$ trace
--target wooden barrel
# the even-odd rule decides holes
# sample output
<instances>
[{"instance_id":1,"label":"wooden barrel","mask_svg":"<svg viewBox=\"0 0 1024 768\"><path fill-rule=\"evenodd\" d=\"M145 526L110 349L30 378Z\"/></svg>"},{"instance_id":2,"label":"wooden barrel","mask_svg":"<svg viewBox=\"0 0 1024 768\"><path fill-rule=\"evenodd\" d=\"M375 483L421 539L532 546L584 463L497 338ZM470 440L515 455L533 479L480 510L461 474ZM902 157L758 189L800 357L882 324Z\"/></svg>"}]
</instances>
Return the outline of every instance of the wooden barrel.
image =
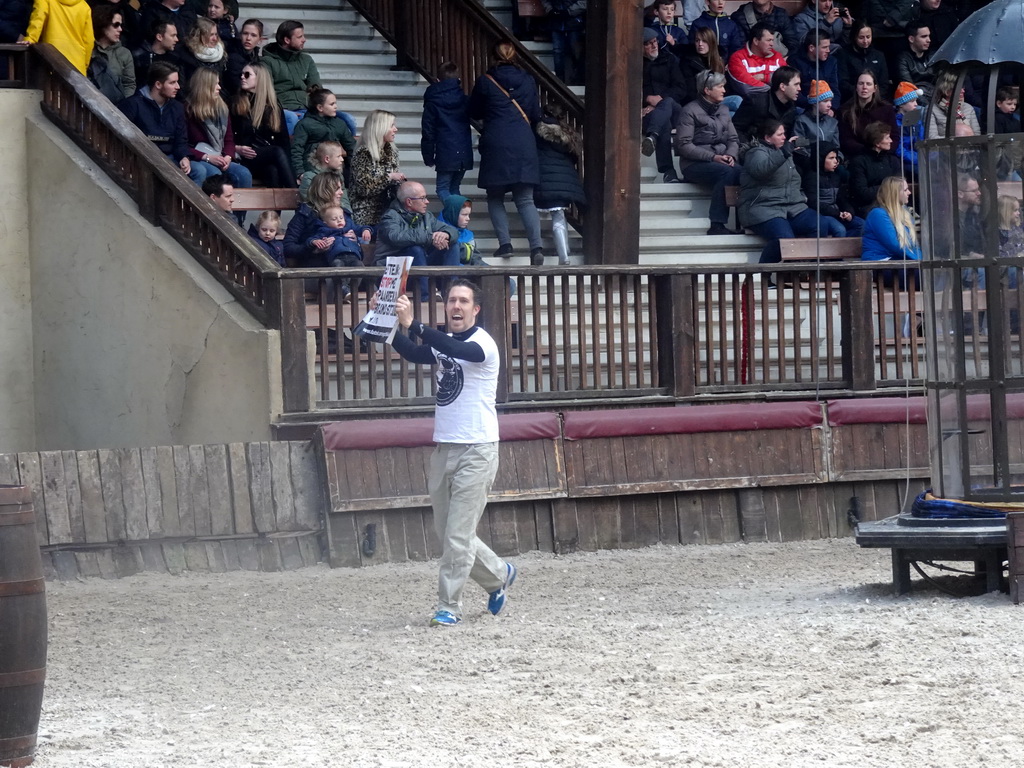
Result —
<instances>
[{"instance_id":1,"label":"wooden barrel","mask_svg":"<svg viewBox=\"0 0 1024 768\"><path fill-rule=\"evenodd\" d=\"M0 765L21 768L33 763L43 694L47 645L47 618L44 581L39 547L37 541L31 490L25 487L0 485Z\"/></svg>"}]
</instances>

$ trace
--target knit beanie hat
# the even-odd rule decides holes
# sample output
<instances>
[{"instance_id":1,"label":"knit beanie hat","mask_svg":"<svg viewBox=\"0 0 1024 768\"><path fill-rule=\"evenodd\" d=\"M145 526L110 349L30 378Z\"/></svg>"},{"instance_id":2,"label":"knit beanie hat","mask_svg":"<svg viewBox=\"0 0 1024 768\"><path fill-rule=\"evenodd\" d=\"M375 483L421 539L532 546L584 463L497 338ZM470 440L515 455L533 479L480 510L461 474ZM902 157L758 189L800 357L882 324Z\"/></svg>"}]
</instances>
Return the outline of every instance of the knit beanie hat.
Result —
<instances>
[{"instance_id":1,"label":"knit beanie hat","mask_svg":"<svg viewBox=\"0 0 1024 768\"><path fill-rule=\"evenodd\" d=\"M649 27L644 27L643 32L643 41L645 44L650 41L658 38L657 32L653 28Z\"/></svg>"},{"instance_id":2,"label":"knit beanie hat","mask_svg":"<svg viewBox=\"0 0 1024 768\"><path fill-rule=\"evenodd\" d=\"M830 89L827 81L812 80L808 96L808 102L811 104L817 104L823 101L829 100L834 98L834 94Z\"/></svg>"},{"instance_id":3,"label":"knit beanie hat","mask_svg":"<svg viewBox=\"0 0 1024 768\"><path fill-rule=\"evenodd\" d=\"M894 102L895 106L900 106L914 100L920 98L924 92L912 83L904 81L899 83L895 93L895 97Z\"/></svg>"}]
</instances>

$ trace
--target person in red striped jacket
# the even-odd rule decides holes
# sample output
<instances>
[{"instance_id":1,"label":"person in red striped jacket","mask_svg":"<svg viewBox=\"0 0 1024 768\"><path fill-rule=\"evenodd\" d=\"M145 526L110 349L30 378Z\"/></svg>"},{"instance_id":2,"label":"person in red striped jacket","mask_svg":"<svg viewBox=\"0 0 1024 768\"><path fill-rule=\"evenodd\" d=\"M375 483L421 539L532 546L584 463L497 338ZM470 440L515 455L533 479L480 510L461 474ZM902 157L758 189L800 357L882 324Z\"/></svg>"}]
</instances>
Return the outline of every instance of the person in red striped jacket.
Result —
<instances>
[{"instance_id":1,"label":"person in red striped jacket","mask_svg":"<svg viewBox=\"0 0 1024 768\"><path fill-rule=\"evenodd\" d=\"M747 44L732 55L728 63L728 71L741 94L745 96L751 90L768 90L773 72L787 64L786 59L774 50L775 33L767 24L760 22L750 28Z\"/></svg>"}]
</instances>

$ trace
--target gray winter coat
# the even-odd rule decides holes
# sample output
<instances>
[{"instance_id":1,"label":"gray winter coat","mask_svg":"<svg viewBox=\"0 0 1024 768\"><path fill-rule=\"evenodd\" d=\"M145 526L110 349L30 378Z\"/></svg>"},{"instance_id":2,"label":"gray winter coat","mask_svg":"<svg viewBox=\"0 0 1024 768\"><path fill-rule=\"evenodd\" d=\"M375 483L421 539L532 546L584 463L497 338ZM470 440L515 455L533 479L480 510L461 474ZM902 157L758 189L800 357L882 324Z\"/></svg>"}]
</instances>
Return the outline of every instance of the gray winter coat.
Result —
<instances>
[{"instance_id":1,"label":"gray winter coat","mask_svg":"<svg viewBox=\"0 0 1024 768\"><path fill-rule=\"evenodd\" d=\"M457 229L441 222L429 211L423 215L414 214L406 210L401 202L394 199L377 224L377 246L375 252L375 262L382 263L388 256L397 255L409 246L421 246L429 251L432 247L432 233L439 231L448 233L452 244L458 241L459 233Z\"/></svg>"},{"instance_id":2,"label":"gray winter coat","mask_svg":"<svg viewBox=\"0 0 1024 768\"><path fill-rule=\"evenodd\" d=\"M744 226L759 224L774 218L786 218L797 215L807 208L806 198L801 188L801 178L792 159L792 144L788 141L783 149L777 149L761 141L748 151L743 159L743 169L740 180L741 187L738 206L740 219Z\"/></svg>"},{"instance_id":3,"label":"gray winter coat","mask_svg":"<svg viewBox=\"0 0 1024 768\"><path fill-rule=\"evenodd\" d=\"M682 107L680 121L676 127L676 145L677 153L680 157L680 167L682 171L691 164L699 162L712 162L715 155L729 155L737 159L739 150L737 132L733 126L728 108L722 103L713 106L703 98L698 98Z\"/></svg>"}]
</instances>

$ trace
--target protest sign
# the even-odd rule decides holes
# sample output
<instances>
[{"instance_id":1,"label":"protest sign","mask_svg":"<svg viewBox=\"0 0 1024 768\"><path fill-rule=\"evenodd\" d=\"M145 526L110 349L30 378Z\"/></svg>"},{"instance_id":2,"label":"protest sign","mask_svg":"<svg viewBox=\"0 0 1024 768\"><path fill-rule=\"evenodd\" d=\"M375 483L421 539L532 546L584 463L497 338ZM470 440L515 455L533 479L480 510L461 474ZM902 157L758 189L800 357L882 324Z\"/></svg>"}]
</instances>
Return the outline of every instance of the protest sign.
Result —
<instances>
[{"instance_id":1,"label":"protest sign","mask_svg":"<svg viewBox=\"0 0 1024 768\"><path fill-rule=\"evenodd\" d=\"M397 330L397 317L395 307L398 297L404 294L410 268L412 264L412 257L387 257L385 271L378 288L376 305L362 319L352 332L368 341L390 344Z\"/></svg>"}]
</instances>

